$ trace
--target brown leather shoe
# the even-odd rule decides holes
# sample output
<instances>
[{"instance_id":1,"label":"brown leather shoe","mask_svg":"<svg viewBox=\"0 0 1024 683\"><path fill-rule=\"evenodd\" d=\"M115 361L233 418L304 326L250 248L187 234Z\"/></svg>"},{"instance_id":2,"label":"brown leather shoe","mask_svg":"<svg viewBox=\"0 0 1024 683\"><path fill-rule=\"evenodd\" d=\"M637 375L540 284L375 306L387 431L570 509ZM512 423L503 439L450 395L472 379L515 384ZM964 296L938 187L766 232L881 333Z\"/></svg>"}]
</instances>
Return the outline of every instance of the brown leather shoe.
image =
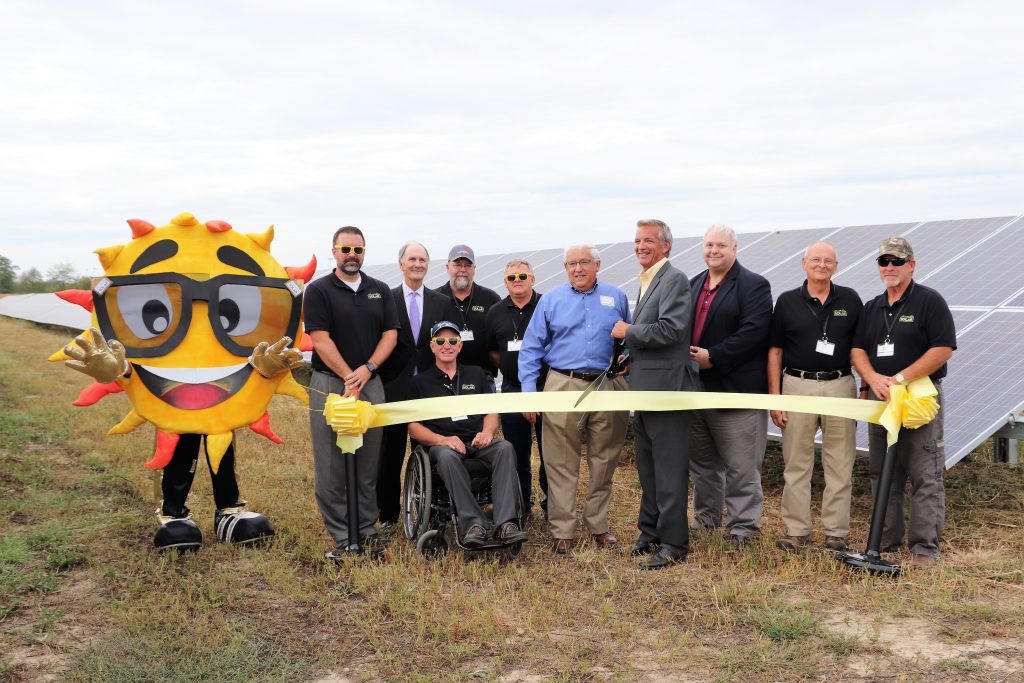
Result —
<instances>
[{"instance_id":1,"label":"brown leather shoe","mask_svg":"<svg viewBox=\"0 0 1024 683\"><path fill-rule=\"evenodd\" d=\"M463 538L463 545L467 548L473 549L483 546L486 542L486 531L481 525L472 525Z\"/></svg>"},{"instance_id":2,"label":"brown leather shoe","mask_svg":"<svg viewBox=\"0 0 1024 683\"><path fill-rule=\"evenodd\" d=\"M789 552L794 552L803 547L807 546L810 541L808 536L799 536L785 535L776 542L776 546L780 549Z\"/></svg>"},{"instance_id":3,"label":"brown leather shoe","mask_svg":"<svg viewBox=\"0 0 1024 683\"><path fill-rule=\"evenodd\" d=\"M609 531L599 534L593 534L592 537L596 545L603 547L615 547L618 543L618 539Z\"/></svg>"},{"instance_id":4,"label":"brown leather shoe","mask_svg":"<svg viewBox=\"0 0 1024 683\"><path fill-rule=\"evenodd\" d=\"M551 547L553 553L562 555L569 554L573 548L574 544L574 539L566 539L554 538Z\"/></svg>"},{"instance_id":5,"label":"brown leather shoe","mask_svg":"<svg viewBox=\"0 0 1024 683\"><path fill-rule=\"evenodd\" d=\"M840 537L828 536L826 540L825 546L829 551L840 552L848 551L850 548L845 539Z\"/></svg>"}]
</instances>

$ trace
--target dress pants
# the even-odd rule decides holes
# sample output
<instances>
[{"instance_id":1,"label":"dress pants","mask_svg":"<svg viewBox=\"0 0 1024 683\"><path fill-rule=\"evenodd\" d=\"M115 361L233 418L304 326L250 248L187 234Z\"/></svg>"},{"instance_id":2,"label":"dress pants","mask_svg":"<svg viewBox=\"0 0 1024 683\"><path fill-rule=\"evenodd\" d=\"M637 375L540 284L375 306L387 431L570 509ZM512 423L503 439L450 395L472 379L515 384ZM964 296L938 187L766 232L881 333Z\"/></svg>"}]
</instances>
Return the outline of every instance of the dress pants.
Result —
<instances>
[{"instance_id":1,"label":"dress pants","mask_svg":"<svg viewBox=\"0 0 1024 683\"><path fill-rule=\"evenodd\" d=\"M821 523L824 534L829 537L845 538L849 535L852 488L852 470L856 453L856 421L838 417L805 413L789 412L787 426L782 431L785 484L781 501L781 517L789 536L809 536L812 530L811 511L811 483L815 459L815 435L820 426L822 433L822 448L821 457L825 483L821 507ZM820 397L856 398L856 381L852 375L830 380L807 379L783 374L781 394Z\"/></svg>"},{"instance_id":2,"label":"dress pants","mask_svg":"<svg viewBox=\"0 0 1024 683\"><path fill-rule=\"evenodd\" d=\"M344 455L336 442L338 436L325 421L323 411L327 394L332 393L343 395L345 391L344 381L335 376L314 370L310 382L310 419L315 481L315 496L327 530L338 546L347 545L349 524L347 504L347 484ZM367 430L363 437L363 444L356 452L359 536L363 537L375 532L375 522L378 516L376 489L382 433L381 427ZM360 399L375 404L384 403L383 386L379 377L373 377L360 392Z\"/></svg>"},{"instance_id":3,"label":"dress pants","mask_svg":"<svg viewBox=\"0 0 1024 683\"><path fill-rule=\"evenodd\" d=\"M945 504L944 478L945 464L944 431L944 401L941 386L936 385L939 392L936 398L941 407L935 419L917 429L900 429L897 450L880 548L896 548L902 546L905 535L912 554L937 556L944 526ZM887 447L885 428L871 424L869 428L869 473L873 496L876 491ZM904 504L906 484L909 480L911 491L911 504L909 532L905 524Z\"/></svg>"},{"instance_id":4,"label":"dress pants","mask_svg":"<svg viewBox=\"0 0 1024 683\"><path fill-rule=\"evenodd\" d=\"M503 437L515 447L517 458L517 472L521 487L524 504L527 510L533 505L532 485L532 456L533 436L536 432L537 446L540 461L540 486L546 496L547 484L543 458L542 438L543 414L538 414L535 424L531 425L520 413L501 413L500 418ZM520 387L505 383L502 387L502 394L522 392Z\"/></svg>"},{"instance_id":5,"label":"dress pants","mask_svg":"<svg viewBox=\"0 0 1024 683\"><path fill-rule=\"evenodd\" d=\"M688 553L689 531L687 519L688 475L688 438L690 423L689 411L637 411L634 416L634 434L636 450L636 464L642 491L638 523L640 543L656 542L677 553Z\"/></svg>"},{"instance_id":6,"label":"dress pants","mask_svg":"<svg viewBox=\"0 0 1024 683\"><path fill-rule=\"evenodd\" d=\"M721 527L723 502L728 512L727 530L733 535L742 538L758 533L763 509L763 494L761 482L761 471L767 440L767 411L746 409L704 409L694 411L690 435L690 473L694 488L695 523L706 528Z\"/></svg>"},{"instance_id":7,"label":"dress pants","mask_svg":"<svg viewBox=\"0 0 1024 683\"><path fill-rule=\"evenodd\" d=\"M548 480L548 519L552 537L559 539L571 539L575 537L576 525L576 495L579 479L582 440L578 422L582 413L545 413L543 426L545 453L545 464ZM583 522L591 534L600 534L610 530L607 513L612 491L612 481L624 441L629 415L626 411L588 412L584 427L587 435L587 459L590 475L587 494L583 509ZM547 376L544 391L584 391L590 383L552 371ZM628 391L628 384L621 376L608 381L603 390Z\"/></svg>"},{"instance_id":8,"label":"dress pants","mask_svg":"<svg viewBox=\"0 0 1024 683\"><path fill-rule=\"evenodd\" d=\"M408 449L408 425L404 423L382 427L382 442L377 485L377 499L379 507L379 518L381 523L396 523L402 514L401 499L401 477Z\"/></svg>"},{"instance_id":9,"label":"dress pants","mask_svg":"<svg viewBox=\"0 0 1024 683\"><path fill-rule=\"evenodd\" d=\"M463 460L476 459L485 463L491 472L492 515L495 528L508 521L518 521L519 516L515 506L520 492L516 472L516 454L511 444L503 439L496 439L486 447L479 449L467 448L467 455L463 456L448 446L431 446L428 452L431 460L437 467L439 475L444 482L455 506L460 529L464 535L475 524L487 529L487 520L471 489L471 479Z\"/></svg>"}]
</instances>

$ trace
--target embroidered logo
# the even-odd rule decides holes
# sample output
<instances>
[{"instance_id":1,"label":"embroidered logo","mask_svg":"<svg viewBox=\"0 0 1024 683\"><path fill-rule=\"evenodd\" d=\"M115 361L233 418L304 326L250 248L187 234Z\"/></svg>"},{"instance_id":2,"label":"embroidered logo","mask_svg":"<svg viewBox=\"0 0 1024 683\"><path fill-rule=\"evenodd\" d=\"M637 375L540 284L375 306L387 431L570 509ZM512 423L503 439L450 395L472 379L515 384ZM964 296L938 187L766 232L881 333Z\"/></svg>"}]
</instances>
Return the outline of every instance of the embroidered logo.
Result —
<instances>
[{"instance_id":1,"label":"embroidered logo","mask_svg":"<svg viewBox=\"0 0 1024 683\"><path fill-rule=\"evenodd\" d=\"M834 309L833 313L834 317L847 317L848 315L847 311L844 309Z\"/></svg>"},{"instance_id":2,"label":"embroidered logo","mask_svg":"<svg viewBox=\"0 0 1024 683\"><path fill-rule=\"evenodd\" d=\"M481 313L485 312L485 308L481 305L474 305L472 306L471 307L471 311L475 312L479 312Z\"/></svg>"},{"instance_id":3,"label":"embroidered logo","mask_svg":"<svg viewBox=\"0 0 1024 683\"><path fill-rule=\"evenodd\" d=\"M382 298L380 293L376 292L372 292L367 294L367 299L380 299Z\"/></svg>"},{"instance_id":4,"label":"embroidered logo","mask_svg":"<svg viewBox=\"0 0 1024 683\"><path fill-rule=\"evenodd\" d=\"M473 391L477 390L475 384L469 383L471 384L462 384L461 386L461 390L464 391Z\"/></svg>"},{"instance_id":5,"label":"embroidered logo","mask_svg":"<svg viewBox=\"0 0 1024 683\"><path fill-rule=\"evenodd\" d=\"M910 323L914 322L914 317L913 313L908 315L901 315L899 318L899 322Z\"/></svg>"}]
</instances>

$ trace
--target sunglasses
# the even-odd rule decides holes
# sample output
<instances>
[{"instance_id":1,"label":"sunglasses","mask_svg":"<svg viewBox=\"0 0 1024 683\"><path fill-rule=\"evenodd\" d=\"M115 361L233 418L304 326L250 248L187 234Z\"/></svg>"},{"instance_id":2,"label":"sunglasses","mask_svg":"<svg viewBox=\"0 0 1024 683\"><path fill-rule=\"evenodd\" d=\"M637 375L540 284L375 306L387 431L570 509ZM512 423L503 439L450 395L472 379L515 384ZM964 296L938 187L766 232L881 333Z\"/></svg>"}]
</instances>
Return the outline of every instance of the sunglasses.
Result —
<instances>
[{"instance_id":1,"label":"sunglasses","mask_svg":"<svg viewBox=\"0 0 1024 683\"><path fill-rule=\"evenodd\" d=\"M451 346L455 346L459 344L462 340L458 337L436 337L432 339L433 343L439 347L443 347L446 342Z\"/></svg>"},{"instance_id":2,"label":"sunglasses","mask_svg":"<svg viewBox=\"0 0 1024 683\"><path fill-rule=\"evenodd\" d=\"M908 261L908 259L889 256L879 256L877 260L878 265L882 267L886 267L890 265L901 266L905 265Z\"/></svg>"},{"instance_id":3,"label":"sunglasses","mask_svg":"<svg viewBox=\"0 0 1024 683\"><path fill-rule=\"evenodd\" d=\"M509 282L513 282L517 280L521 281L525 281L533 275L529 271L524 273L514 274L509 274L504 277Z\"/></svg>"},{"instance_id":4,"label":"sunglasses","mask_svg":"<svg viewBox=\"0 0 1024 683\"><path fill-rule=\"evenodd\" d=\"M361 246L335 245L335 249L339 250L342 254L348 254L353 252L357 255L361 255L365 252L365 247Z\"/></svg>"}]
</instances>

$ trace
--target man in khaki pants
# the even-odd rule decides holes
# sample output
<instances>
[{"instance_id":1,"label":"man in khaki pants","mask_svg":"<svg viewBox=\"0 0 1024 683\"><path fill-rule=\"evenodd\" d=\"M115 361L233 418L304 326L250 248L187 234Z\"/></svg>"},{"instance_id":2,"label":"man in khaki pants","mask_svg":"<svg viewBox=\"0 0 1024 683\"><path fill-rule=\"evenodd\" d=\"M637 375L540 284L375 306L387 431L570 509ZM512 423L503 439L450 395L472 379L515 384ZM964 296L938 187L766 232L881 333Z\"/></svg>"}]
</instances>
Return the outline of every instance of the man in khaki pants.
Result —
<instances>
[{"instance_id":1,"label":"man in khaki pants","mask_svg":"<svg viewBox=\"0 0 1024 683\"><path fill-rule=\"evenodd\" d=\"M850 350L863 303L854 290L830 282L838 266L836 251L829 243L819 242L808 246L801 262L807 278L801 286L780 295L773 314L768 361L769 394L855 398L856 383L850 367ZM771 410L771 419L783 432L783 451L785 465L781 515L788 533L776 543L780 549L792 551L811 542L811 482L815 457L815 434L820 426L822 432L822 463L825 479L821 510L821 522L827 548L834 551L846 550L850 527L851 479L855 453L855 421L831 416Z\"/></svg>"}]
</instances>

